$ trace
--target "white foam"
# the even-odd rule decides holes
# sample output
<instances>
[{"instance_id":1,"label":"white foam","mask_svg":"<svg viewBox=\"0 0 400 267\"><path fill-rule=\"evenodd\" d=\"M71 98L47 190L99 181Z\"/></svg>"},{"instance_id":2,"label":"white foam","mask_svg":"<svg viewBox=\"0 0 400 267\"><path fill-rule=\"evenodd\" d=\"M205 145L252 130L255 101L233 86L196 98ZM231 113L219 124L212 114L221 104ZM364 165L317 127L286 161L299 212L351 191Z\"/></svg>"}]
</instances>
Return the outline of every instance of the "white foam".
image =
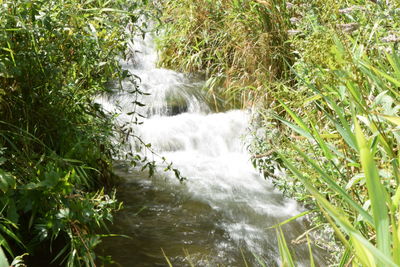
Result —
<instances>
[{"instance_id":1,"label":"white foam","mask_svg":"<svg viewBox=\"0 0 400 267\"><path fill-rule=\"evenodd\" d=\"M283 198L275 189L256 172L250 161L250 157L246 151L242 137L246 133L249 121L249 114L241 110L236 110L223 113L208 114L209 110L201 98L188 88L192 88L191 80L181 73L156 67L157 56L152 38L148 36L145 40L137 39L134 44L135 57L134 63L124 62L124 66L141 78L140 89L152 95L140 100L147 104L147 111L156 109L149 118L143 120L144 124L134 130L147 143L151 143L153 149L173 162L175 167L181 171L182 175L188 178L184 186L189 196L208 204L214 209L221 212L225 217L222 227L229 233L231 238L239 243L243 242L256 253L261 253L268 242L272 242L271 237L265 229L280 221L299 213L301 209L295 201ZM174 116L164 116L166 96L172 92L179 93L185 100L189 107L187 112ZM120 92L110 99L99 100L107 110L113 110L118 104L124 112L132 110L132 96L124 92ZM181 186L172 174L167 183L177 187ZM133 120L130 116L122 115L118 118L121 124ZM278 257L277 246L271 245L273 257ZM125 83L125 87L129 87L129 83Z\"/></svg>"}]
</instances>

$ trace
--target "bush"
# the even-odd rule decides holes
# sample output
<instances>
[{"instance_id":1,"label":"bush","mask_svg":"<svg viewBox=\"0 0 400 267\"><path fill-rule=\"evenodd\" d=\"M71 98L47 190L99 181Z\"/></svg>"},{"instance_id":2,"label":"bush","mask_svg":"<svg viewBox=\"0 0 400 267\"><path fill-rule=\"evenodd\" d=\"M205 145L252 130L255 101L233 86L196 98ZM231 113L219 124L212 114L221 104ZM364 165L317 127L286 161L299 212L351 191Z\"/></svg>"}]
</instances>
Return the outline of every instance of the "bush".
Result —
<instances>
[{"instance_id":1,"label":"bush","mask_svg":"<svg viewBox=\"0 0 400 267\"><path fill-rule=\"evenodd\" d=\"M39 0L35 1L3 0L0 4L0 180L0 246L12 257L17 253L43 253L37 249L44 243L49 244L56 240L62 240L63 246L55 249L56 260L69 266L94 265L93 247L100 241L96 230L112 219L111 213L120 207L113 193L107 195L100 187L112 184L111 157L115 151L110 140L113 130L112 118L102 112L101 108L92 102L95 96L110 89L108 82L125 78L127 74L120 67L118 59L125 57L126 43L131 35L123 26L137 21L142 11L139 7L147 2L107 1Z\"/></svg>"}]
</instances>

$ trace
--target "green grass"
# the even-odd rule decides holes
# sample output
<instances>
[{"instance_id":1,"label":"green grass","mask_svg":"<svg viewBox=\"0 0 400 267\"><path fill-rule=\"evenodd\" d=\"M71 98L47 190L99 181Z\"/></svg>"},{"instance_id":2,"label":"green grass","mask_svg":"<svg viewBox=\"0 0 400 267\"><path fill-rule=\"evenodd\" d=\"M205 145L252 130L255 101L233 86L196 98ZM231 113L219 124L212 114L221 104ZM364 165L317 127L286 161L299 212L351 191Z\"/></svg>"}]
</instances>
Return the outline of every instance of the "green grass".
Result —
<instances>
[{"instance_id":1,"label":"green grass","mask_svg":"<svg viewBox=\"0 0 400 267\"><path fill-rule=\"evenodd\" d=\"M399 266L399 226L398 222L400 193L399 186L399 114L400 58L398 48L400 37L400 7L397 1L307 1L297 0L289 2L261 1L177 1L168 1L163 18L170 21L160 42L161 65L191 72L204 72L208 80L206 87L210 94L210 102L219 110L226 108L257 106L257 112L253 119L254 127L258 129L250 148L255 155L253 162L282 191L318 211L312 218L312 225L321 225L334 230L336 243L331 245L333 261L341 266L355 265L376 266ZM293 265L283 237L278 230L279 247L286 265ZM292 173L284 177L273 177L274 161Z\"/></svg>"},{"instance_id":2,"label":"green grass","mask_svg":"<svg viewBox=\"0 0 400 267\"><path fill-rule=\"evenodd\" d=\"M394 89L399 78L395 70L400 62L395 54L382 53L381 69L374 67L368 57L363 52L352 57L349 70L337 73L341 79L340 83L325 88L307 84L317 97L311 103L322 113L317 119L310 109L302 119L286 105L281 103L293 121L292 123L277 115L282 122L308 141L309 146L302 144L300 148L293 144L293 148L302 159L299 164L281 153L279 157L284 161L284 165L289 169L325 211L325 216L330 216L345 246L349 249L356 259L350 258L354 262L358 262L366 266L398 266L399 262L398 238L397 234L398 224L398 173L399 159L397 154L399 133L397 127L398 109L397 96ZM323 139L322 135L335 135L335 139ZM352 51L357 51L360 46L355 43ZM310 169L303 170L308 165ZM348 242L346 236L350 238Z\"/></svg>"},{"instance_id":3,"label":"green grass","mask_svg":"<svg viewBox=\"0 0 400 267\"><path fill-rule=\"evenodd\" d=\"M255 103L261 99L266 98L264 84L281 78L287 74L288 67L286 63L292 61L293 57L286 42L289 18L286 14L286 1L254 1L246 0L224 1L210 1L206 0L186 1L169 0L164 3L163 18L165 22L164 31L159 40L160 56L160 65L166 67L188 72L203 72L208 80L204 88L208 94L210 104L217 110L225 110L230 108L247 106Z\"/></svg>"},{"instance_id":4,"label":"green grass","mask_svg":"<svg viewBox=\"0 0 400 267\"><path fill-rule=\"evenodd\" d=\"M396 21L400 14L388 11L393 9L395 4L390 2L389 6L365 3L362 7L364 12L355 11L350 15L346 14L343 18L340 9L330 15L318 13L308 17L308 23L313 18L312 28L307 34L294 38L293 43L299 45L300 57L293 69L300 88L304 88L302 92L307 101L301 103L282 97L273 117L282 123L281 131L285 133L279 144L274 144L278 149L277 157L293 174L293 178L285 177L297 184L297 189L289 188L293 195L301 196L306 203L319 207L324 218L315 223L329 222L336 233L337 239L346 251L341 259L336 260L343 266L350 264L359 264L363 266L399 266L398 235L398 201L399 165L398 148L399 134L397 126L399 105L398 99L399 63L398 52L393 44L382 42L380 38L396 30L398 24L388 25L388 21ZM344 33L328 24L327 21L338 24L348 22L355 19L360 25L359 29L352 33ZM324 41L312 35L324 32L331 32L329 47L320 47L318 43ZM315 58L322 54L315 52L323 48L326 58ZM278 186L287 189L287 185L279 181ZM370 28L367 22L373 22L374 28ZM342 2L341 8L347 6Z\"/></svg>"}]
</instances>

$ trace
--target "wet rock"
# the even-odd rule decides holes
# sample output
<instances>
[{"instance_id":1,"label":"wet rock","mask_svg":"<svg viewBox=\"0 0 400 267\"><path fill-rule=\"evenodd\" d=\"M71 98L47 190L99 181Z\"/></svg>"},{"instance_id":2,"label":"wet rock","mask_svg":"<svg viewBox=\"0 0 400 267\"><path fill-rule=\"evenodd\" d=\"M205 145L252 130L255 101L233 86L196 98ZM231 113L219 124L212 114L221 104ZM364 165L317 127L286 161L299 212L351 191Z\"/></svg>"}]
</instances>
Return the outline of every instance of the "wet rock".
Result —
<instances>
[{"instance_id":1,"label":"wet rock","mask_svg":"<svg viewBox=\"0 0 400 267\"><path fill-rule=\"evenodd\" d=\"M172 116L180 114L188 111L188 106L187 102L185 98L177 94L171 94L167 96L166 101L166 113L168 113L164 115L171 116Z\"/></svg>"}]
</instances>

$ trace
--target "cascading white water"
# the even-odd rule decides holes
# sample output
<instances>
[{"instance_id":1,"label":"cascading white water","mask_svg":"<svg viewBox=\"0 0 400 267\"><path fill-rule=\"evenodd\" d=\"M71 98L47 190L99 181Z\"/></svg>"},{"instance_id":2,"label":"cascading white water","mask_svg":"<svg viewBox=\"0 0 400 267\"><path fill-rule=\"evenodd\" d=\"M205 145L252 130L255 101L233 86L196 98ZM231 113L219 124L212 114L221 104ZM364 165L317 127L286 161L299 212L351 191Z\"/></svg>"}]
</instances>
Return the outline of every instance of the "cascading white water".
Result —
<instances>
[{"instance_id":1,"label":"cascading white water","mask_svg":"<svg viewBox=\"0 0 400 267\"><path fill-rule=\"evenodd\" d=\"M243 138L246 134L250 115L245 110L235 110L224 113L211 113L198 91L202 82L195 82L182 73L156 67L157 55L151 36L147 36L145 40L137 39L131 49L135 52L133 61L123 63L123 67L141 78L140 89L151 95L139 99L146 104L145 110L139 111L149 115L135 131L147 143L151 143L153 149L173 163L187 179L183 185L169 173L160 173L162 177L171 176L167 179L152 179L152 186L180 194L198 202L205 203L222 217L213 223L227 233L227 238L233 245L227 246L225 241L215 246L222 251L236 247L235 253L240 253L237 247L245 248L255 255L262 257L269 265L279 263L279 254L274 230L267 228L301 212L301 208L292 200L286 199L258 174L250 162L250 156L246 151ZM114 95L106 101L101 101L104 107L111 110L117 105L121 106L124 113L132 110L132 96L124 91ZM291 239L306 231L302 222L296 221L285 227ZM178 99L181 110L171 113L169 99ZM120 123L129 122L132 118L126 114L119 117ZM298 257L305 262L308 255ZM129 91L129 84L125 83L126 91ZM208 266L214 266L208 260ZM227 256L221 252L221 257Z\"/></svg>"}]
</instances>

